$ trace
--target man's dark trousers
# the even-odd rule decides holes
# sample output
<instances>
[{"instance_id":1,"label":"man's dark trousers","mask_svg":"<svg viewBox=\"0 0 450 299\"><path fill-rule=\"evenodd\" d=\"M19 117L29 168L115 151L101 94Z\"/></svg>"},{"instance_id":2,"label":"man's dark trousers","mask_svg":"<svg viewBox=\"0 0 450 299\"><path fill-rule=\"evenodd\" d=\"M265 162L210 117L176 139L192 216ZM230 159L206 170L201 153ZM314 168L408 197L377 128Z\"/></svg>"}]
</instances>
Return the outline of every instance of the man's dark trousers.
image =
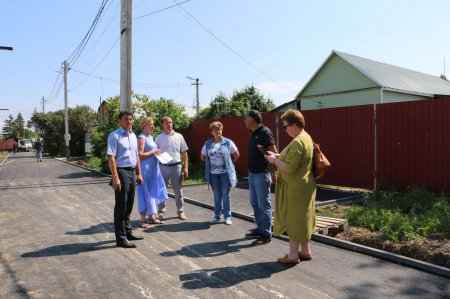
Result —
<instances>
[{"instance_id":1,"label":"man's dark trousers","mask_svg":"<svg viewBox=\"0 0 450 299\"><path fill-rule=\"evenodd\" d=\"M121 191L115 191L114 223L116 240L116 243L121 243L125 241L128 236L132 234L132 230L130 222L130 214L132 213L134 201L136 185L136 180L134 171L129 171L122 169L118 169L118 173L119 179L121 183Z\"/></svg>"}]
</instances>

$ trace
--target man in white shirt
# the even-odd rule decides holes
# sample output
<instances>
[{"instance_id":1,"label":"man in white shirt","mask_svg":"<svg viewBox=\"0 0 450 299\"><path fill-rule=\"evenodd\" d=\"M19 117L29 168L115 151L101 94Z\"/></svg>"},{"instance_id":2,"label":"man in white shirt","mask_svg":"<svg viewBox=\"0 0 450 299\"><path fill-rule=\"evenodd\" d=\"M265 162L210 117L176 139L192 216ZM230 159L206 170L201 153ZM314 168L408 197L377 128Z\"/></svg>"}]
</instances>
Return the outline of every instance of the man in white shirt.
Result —
<instances>
[{"instance_id":1,"label":"man in white shirt","mask_svg":"<svg viewBox=\"0 0 450 299\"><path fill-rule=\"evenodd\" d=\"M187 155L188 148L183 136L173 130L173 122L171 117L165 116L162 120L162 124L163 132L156 137L155 142L160 150L170 155L174 159L166 164L161 164L160 166L161 173L167 186L170 177L170 179L175 196L175 200L179 219L186 220L187 218L184 211L184 201L182 193L182 180L188 178L188 153ZM159 220L163 220L166 209L166 203L164 202L158 206Z\"/></svg>"}]
</instances>

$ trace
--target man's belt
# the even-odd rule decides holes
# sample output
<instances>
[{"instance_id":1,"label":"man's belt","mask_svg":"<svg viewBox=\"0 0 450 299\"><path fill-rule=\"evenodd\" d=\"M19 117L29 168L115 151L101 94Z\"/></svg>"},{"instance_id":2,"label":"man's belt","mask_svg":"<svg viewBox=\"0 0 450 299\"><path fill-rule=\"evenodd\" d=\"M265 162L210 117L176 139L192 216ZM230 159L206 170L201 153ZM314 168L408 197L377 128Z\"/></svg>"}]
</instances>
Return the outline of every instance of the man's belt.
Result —
<instances>
[{"instance_id":1,"label":"man's belt","mask_svg":"<svg viewBox=\"0 0 450 299\"><path fill-rule=\"evenodd\" d=\"M130 172L134 172L135 170L135 168L131 167L117 167L117 169L122 170L124 170Z\"/></svg>"},{"instance_id":2,"label":"man's belt","mask_svg":"<svg viewBox=\"0 0 450 299\"><path fill-rule=\"evenodd\" d=\"M165 164L159 163L162 165L169 167L176 166L182 164L182 162L180 161L175 163L169 164Z\"/></svg>"}]
</instances>

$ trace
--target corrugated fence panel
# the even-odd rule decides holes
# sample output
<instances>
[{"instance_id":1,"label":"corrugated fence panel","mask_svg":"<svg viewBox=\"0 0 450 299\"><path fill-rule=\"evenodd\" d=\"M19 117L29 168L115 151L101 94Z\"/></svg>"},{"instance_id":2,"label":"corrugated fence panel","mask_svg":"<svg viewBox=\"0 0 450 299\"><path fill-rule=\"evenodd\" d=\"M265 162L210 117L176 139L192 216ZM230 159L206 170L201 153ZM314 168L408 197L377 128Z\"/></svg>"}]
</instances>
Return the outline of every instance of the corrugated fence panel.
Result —
<instances>
[{"instance_id":1,"label":"corrugated fence panel","mask_svg":"<svg viewBox=\"0 0 450 299\"><path fill-rule=\"evenodd\" d=\"M248 142L250 135L250 131L246 129L244 121L244 116L237 116L211 120L202 120L193 122L186 130L182 132L186 140L188 147L194 151L199 156L205 141L212 137L209 130L210 123L214 121L219 121L224 125L223 136L233 140L237 147L240 154L240 157L236 164L236 169L239 174L243 175L247 175L248 171L247 164L248 146ZM275 113L265 113L263 116L263 123L268 127L276 134Z\"/></svg>"},{"instance_id":2,"label":"corrugated fence panel","mask_svg":"<svg viewBox=\"0 0 450 299\"><path fill-rule=\"evenodd\" d=\"M377 125L377 169L379 186L391 186L398 190L404 190L412 186L423 186L432 191L450 191L450 114L450 97L444 97L440 99L376 105ZM319 144L332 164L331 170L318 182L324 184L365 188L373 188L373 181L375 154L373 117L374 113L374 105L360 106L303 111L306 122L306 129ZM238 173L247 175L247 146L250 133L244 126L244 116L219 119L224 125L224 135L235 142L241 155L236 165ZM211 120L195 121L183 134L189 147L199 154L204 142L210 137L209 126ZM268 113L263 115L263 121L273 132L281 151L292 140L282 128L282 120L276 121L283 113Z\"/></svg>"},{"instance_id":3,"label":"corrugated fence panel","mask_svg":"<svg viewBox=\"0 0 450 299\"><path fill-rule=\"evenodd\" d=\"M374 148L373 137L372 120L373 106L371 105L352 107L303 111L306 124L306 129L317 143L319 143L324 153L330 161L332 165L331 169L318 183L352 187L373 188L373 182Z\"/></svg>"},{"instance_id":4,"label":"corrugated fence panel","mask_svg":"<svg viewBox=\"0 0 450 299\"><path fill-rule=\"evenodd\" d=\"M442 99L438 100L428 100L404 103L377 105L378 159L378 175L380 183L388 187L392 186L399 190L405 190L413 186L422 186L428 189L436 191L449 190L450 172L450 158L447 154L450 150L450 123L448 115L450 114L450 99Z\"/></svg>"}]
</instances>

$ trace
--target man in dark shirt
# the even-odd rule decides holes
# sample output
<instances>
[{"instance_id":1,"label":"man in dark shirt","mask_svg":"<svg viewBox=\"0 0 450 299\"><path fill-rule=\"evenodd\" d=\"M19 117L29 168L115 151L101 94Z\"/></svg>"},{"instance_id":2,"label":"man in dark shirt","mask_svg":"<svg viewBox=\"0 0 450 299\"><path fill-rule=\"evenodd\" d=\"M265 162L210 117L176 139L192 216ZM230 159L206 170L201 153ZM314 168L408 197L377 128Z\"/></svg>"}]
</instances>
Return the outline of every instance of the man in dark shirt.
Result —
<instances>
[{"instance_id":1,"label":"man in dark shirt","mask_svg":"<svg viewBox=\"0 0 450 299\"><path fill-rule=\"evenodd\" d=\"M251 245L260 245L270 243L272 234L271 224L272 216L272 209L270 195L270 188L272 180L271 173L271 166L265 158L262 149L257 148L260 146L266 150L277 153L275 142L272 131L268 128L262 125L262 117L260 112L256 110L250 110L245 117L245 122L246 128L252 132L248 145L248 166L249 174L248 178L249 186L249 199L254 211L255 220L257 227L246 234L246 238L257 238Z\"/></svg>"}]
</instances>

